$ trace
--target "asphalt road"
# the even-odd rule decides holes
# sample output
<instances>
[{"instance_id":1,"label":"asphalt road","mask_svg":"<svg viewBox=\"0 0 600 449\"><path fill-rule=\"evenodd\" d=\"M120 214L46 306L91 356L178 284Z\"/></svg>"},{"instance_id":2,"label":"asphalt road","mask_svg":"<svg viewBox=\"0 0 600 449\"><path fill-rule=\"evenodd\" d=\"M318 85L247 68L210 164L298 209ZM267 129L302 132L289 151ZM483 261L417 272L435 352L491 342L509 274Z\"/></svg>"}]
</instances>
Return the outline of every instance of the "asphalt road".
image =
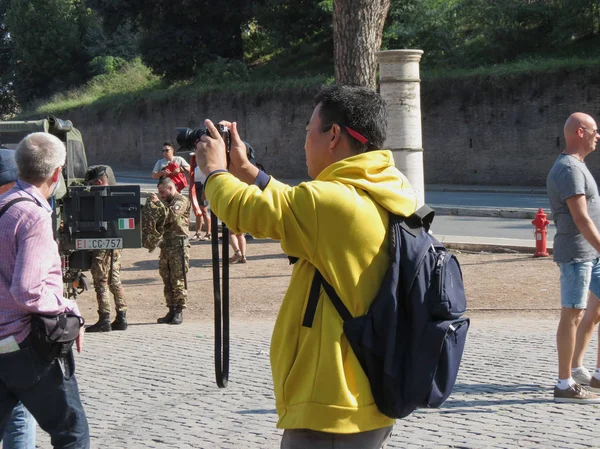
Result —
<instances>
[{"instance_id":1,"label":"asphalt road","mask_svg":"<svg viewBox=\"0 0 600 449\"><path fill-rule=\"evenodd\" d=\"M447 216L439 215L435 217L432 227L433 234L440 234L450 236L466 236L529 240L534 244L534 227L529 219L511 219L492 217L452 216ZM547 228L548 234L548 242L552 241L556 232L555 226L551 223Z\"/></svg>"},{"instance_id":2,"label":"asphalt road","mask_svg":"<svg viewBox=\"0 0 600 449\"><path fill-rule=\"evenodd\" d=\"M529 209L534 208L542 208L547 211L551 209L546 194L529 194L506 192L461 191L434 191L426 191L425 203L435 206L441 206L454 207L458 206L471 207L502 208L511 208L518 209L525 208Z\"/></svg>"},{"instance_id":3,"label":"asphalt road","mask_svg":"<svg viewBox=\"0 0 600 449\"><path fill-rule=\"evenodd\" d=\"M535 244L533 234L533 226L530 219L503 218L485 216L484 210L497 209L522 210L532 211L541 207L548 213L550 209L547 197L542 189L519 187L461 186L449 186L434 185L426 187L426 203L435 209L436 207L453 208L458 215L437 215L432 229L436 235L519 240ZM116 177L120 184L139 184L144 192L155 191L156 183L144 172L117 172ZM548 227L548 242L552 242L555 232L553 224ZM298 179L282 180L293 185L303 181ZM470 211L468 216L460 213L463 208ZM477 216L477 209L481 209L481 216Z\"/></svg>"}]
</instances>

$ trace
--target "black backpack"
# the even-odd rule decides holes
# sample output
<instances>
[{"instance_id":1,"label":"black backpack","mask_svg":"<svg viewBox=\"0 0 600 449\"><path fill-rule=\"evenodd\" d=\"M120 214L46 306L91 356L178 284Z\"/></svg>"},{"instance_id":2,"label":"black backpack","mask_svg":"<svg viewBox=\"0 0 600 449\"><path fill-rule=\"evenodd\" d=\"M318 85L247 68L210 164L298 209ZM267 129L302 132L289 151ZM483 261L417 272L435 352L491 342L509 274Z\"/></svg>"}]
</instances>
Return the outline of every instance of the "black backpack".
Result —
<instances>
[{"instance_id":1,"label":"black backpack","mask_svg":"<svg viewBox=\"0 0 600 449\"><path fill-rule=\"evenodd\" d=\"M304 327L311 327L322 286L344 322L344 332L369 381L376 405L382 413L392 418L404 418L418 408L438 408L449 396L456 380L470 322L469 318L461 318L466 309L466 300L460 266L457 259L428 232L434 213L429 207L424 206L408 218L390 214L390 265L377 294L366 315L353 317L330 284L325 281L319 271L315 272L303 323Z\"/></svg>"}]
</instances>

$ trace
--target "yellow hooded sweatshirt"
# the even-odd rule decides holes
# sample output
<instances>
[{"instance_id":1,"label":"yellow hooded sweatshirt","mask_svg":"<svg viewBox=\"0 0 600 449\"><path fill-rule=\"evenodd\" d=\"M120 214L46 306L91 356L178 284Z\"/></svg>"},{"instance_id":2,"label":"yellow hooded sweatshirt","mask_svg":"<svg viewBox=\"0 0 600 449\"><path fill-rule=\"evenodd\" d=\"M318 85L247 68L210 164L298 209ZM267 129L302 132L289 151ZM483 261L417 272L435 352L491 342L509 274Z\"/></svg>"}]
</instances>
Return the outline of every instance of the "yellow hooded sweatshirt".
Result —
<instances>
[{"instance_id":1,"label":"yellow hooded sweatshirt","mask_svg":"<svg viewBox=\"0 0 600 449\"><path fill-rule=\"evenodd\" d=\"M206 194L214 212L235 232L248 232L257 238L266 237L279 240L285 254L301 259L294 265L289 287L280 309L272 336L270 354L278 417L277 427L285 429L307 429L336 433L357 433L393 425L394 421L379 412L374 402L368 380L344 335L342 320L322 289L312 328L301 327L316 266L333 287L354 317L366 313L379 288L389 263L387 231L389 211L406 217L416 210L416 197L408 181L396 168L390 151L380 150L357 155L332 164L320 173L316 180L291 187L272 179L263 192L257 186L249 186L227 173L214 174L207 182Z\"/></svg>"}]
</instances>

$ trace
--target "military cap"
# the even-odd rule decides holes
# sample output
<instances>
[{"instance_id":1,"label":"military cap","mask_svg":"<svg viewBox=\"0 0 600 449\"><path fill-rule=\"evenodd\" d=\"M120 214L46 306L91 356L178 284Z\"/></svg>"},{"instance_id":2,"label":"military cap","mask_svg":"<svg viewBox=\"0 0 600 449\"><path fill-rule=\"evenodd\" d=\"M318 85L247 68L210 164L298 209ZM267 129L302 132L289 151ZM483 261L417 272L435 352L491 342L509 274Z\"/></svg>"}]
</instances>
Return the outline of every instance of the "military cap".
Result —
<instances>
[{"instance_id":1,"label":"military cap","mask_svg":"<svg viewBox=\"0 0 600 449\"><path fill-rule=\"evenodd\" d=\"M85 184L91 184L100 179L103 175L107 174L107 166L103 165L95 165L97 166L92 166L87 169L85 176Z\"/></svg>"}]
</instances>

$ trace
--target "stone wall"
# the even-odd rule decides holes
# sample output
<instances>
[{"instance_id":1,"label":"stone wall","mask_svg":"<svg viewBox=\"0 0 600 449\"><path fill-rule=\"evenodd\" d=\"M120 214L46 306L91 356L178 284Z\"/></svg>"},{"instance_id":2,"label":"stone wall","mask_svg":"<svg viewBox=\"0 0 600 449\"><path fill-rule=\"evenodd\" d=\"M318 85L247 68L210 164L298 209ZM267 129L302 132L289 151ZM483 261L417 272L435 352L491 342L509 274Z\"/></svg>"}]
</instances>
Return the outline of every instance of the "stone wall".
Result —
<instances>
[{"instance_id":1,"label":"stone wall","mask_svg":"<svg viewBox=\"0 0 600 449\"><path fill-rule=\"evenodd\" d=\"M575 111L587 112L600 120L600 75L590 71L580 71L575 73L545 74L504 79L486 78L434 81L423 81L421 90L425 179L425 183L543 186L548 171L563 146L562 126L569 114ZM305 125L312 111L314 91L272 94L211 95L203 98L181 99L166 101L146 101L114 111L97 107L73 111L60 115L71 120L83 133L90 163L108 163L118 170L140 169L150 171L158 158L163 140L174 140L176 126L199 127L204 118L233 120L238 122L242 136L254 146L259 161L275 176L283 178L306 178L304 150ZM587 161L593 173L600 173L600 158L592 154Z\"/></svg>"},{"instance_id":2,"label":"stone wall","mask_svg":"<svg viewBox=\"0 0 600 449\"><path fill-rule=\"evenodd\" d=\"M285 94L239 95L228 97L220 95L211 95L205 98L180 99L167 101L144 101L116 112L96 107L76 110L60 115L71 120L83 134L89 164L108 163L116 170L147 170L149 176L156 161L162 157L162 145L164 141L176 141L176 127L202 128L205 117L214 121L225 120L236 121L242 138L251 143L257 153L257 159L271 173L282 178L302 178L307 177L304 152L305 125L313 110L312 98L316 92L290 92Z\"/></svg>"},{"instance_id":3,"label":"stone wall","mask_svg":"<svg viewBox=\"0 0 600 449\"><path fill-rule=\"evenodd\" d=\"M583 71L578 73L528 76L501 80L486 78L471 80L448 80L434 84L424 82L422 92L424 162L426 183L544 186L547 174L558 154L564 148L563 127L565 120L572 112L579 111L588 113L600 120L600 79L597 73ZM587 161L593 173L600 173L600 158L592 154Z\"/></svg>"}]
</instances>

